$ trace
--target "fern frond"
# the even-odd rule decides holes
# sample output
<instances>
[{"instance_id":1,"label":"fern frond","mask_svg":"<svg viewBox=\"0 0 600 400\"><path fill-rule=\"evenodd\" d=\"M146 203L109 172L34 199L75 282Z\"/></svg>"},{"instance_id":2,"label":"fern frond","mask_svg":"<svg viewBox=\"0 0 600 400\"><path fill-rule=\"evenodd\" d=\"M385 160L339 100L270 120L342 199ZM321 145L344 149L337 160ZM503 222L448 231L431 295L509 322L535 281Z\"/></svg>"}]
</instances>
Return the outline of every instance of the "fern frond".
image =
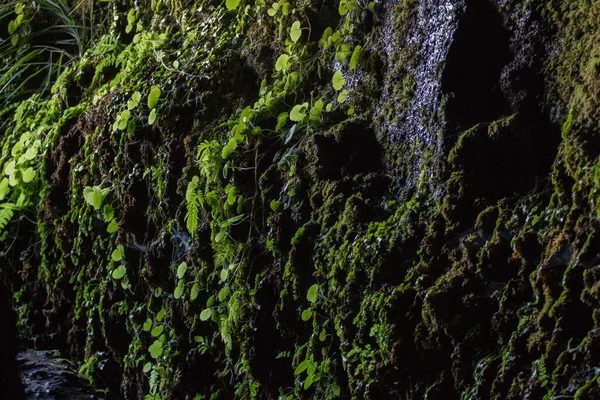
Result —
<instances>
[{"instance_id":1,"label":"fern frond","mask_svg":"<svg viewBox=\"0 0 600 400\"><path fill-rule=\"evenodd\" d=\"M2 206L0 209L0 230L2 230L5 228L12 218L14 214L13 209L11 208L13 205L9 203L4 203L6 204L2 204Z\"/></svg>"},{"instance_id":2,"label":"fern frond","mask_svg":"<svg viewBox=\"0 0 600 400\"><path fill-rule=\"evenodd\" d=\"M231 323L227 317L223 315L220 320L220 331L221 337L226 346L227 350L232 348L232 328Z\"/></svg>"},{"instance_id":3,"label":"fern frond","mask_svg":"<svg viewBox=\"0 0 600 400\"><path fill-rule=\"evenodd\" d=\"M199 213L200 197L197 191L198 181L200 180L195 175L189 183L186 191L187 211L185 218L186 224L188 231L193 237L195 233L198 228L199 220Z\"/></svg>"},{"instance_id":4,"label":"fern frond","mask_svg":"<svg viewBox=\"0 0 600 400\"><path fill-rule=\"evenodd\" d=\"M242 292L236 291L231 297L228 304L228 318L231 324L235 326L239 322L241 318L242 310L241 299L242 301Z\"/></svg>"},{"instance_id":5,"label":"fern frond","mask_svg":"<svg viewBox=\"0 0 600 400\"><path fill-rule=\"evenodd\" d=\"M187 208L187 212L185 218L186 226L190 234L194 237L196 232L198 228L199 222L198 204L195 198L194 201L188 203Z\"/></svg>"}]
</instances>

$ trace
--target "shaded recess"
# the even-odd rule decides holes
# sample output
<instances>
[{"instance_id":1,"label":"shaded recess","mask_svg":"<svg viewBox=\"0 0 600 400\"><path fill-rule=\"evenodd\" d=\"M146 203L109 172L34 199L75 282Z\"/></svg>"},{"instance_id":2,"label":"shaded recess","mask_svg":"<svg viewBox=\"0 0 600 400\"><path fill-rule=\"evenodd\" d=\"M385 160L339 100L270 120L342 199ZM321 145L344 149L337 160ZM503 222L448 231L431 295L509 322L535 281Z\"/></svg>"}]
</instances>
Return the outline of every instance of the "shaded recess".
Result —
<instances>
[{"instance_id":1,"label":"shaded recess","mask_svg":"<svg viewBox=\"0 0 600 400\"><path fill-rule=\"evenodd\" d=\"M507 111L499 82L503 68L511 61L510 40L509 33L505 30L501 16L490 2L478 0L468 0L466 4L466 8L464 14L461 18L448 54L444 71L442 75L442 92L449 94L449 98L446 110L450 126L455 132L467 129L479 122L490 122L504 115Z\"/></svg>"}]
</instances>

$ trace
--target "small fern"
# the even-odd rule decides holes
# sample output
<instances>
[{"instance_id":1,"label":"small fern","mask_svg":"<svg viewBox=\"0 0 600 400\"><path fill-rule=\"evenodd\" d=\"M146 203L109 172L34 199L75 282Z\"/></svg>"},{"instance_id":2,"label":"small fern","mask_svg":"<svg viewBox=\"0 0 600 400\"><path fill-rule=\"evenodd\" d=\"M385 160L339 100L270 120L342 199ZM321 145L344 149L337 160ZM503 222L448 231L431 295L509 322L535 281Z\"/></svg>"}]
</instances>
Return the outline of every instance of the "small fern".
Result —
<instances>
[{"instance_id":1,"label":"small fern","mask_svg":"<svg viewBox=\"0 0 600 400\"><path fill-rule=\"evenodd\" d=\"M185 217L186 225L189 233L194 237L199 225L199 207L202 201L202 197L198 191L198 186L199 178L196 176L194 176L188 185L186 193L187 208L187 212Z\"/></svg>"},{"instance_id":2,"label":"small fern","mask_svg":"<svg viewBox=\"0 0 600 400\"><path fill-rule=\"evenodd\" d=\"M12 218L14 213L12 208L12 204L8 203L6 203L1 205L0 212L0 231L4 229L10 221Z\"/></svg>"},{"instance_id":3,"label":"small fern","mask_svg":"<svg viewBox=\"0 0 600 400\"><path fill-rule=\"evenodd\" d=\"M232 347L233 342L232 337L232 325L230 321L226 316L222 315L221 314L220 323L220 330L221 338L229 351Z\"/></svg>"}]
</instances>

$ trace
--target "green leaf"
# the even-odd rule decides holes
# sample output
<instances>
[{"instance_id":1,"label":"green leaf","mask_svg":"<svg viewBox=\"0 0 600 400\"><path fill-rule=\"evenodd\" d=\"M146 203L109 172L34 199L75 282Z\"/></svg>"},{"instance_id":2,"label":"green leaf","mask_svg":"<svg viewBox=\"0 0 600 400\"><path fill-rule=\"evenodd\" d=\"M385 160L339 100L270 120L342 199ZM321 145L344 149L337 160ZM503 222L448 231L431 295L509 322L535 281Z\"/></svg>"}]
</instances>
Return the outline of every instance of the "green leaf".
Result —
<instances>
[{"instance_id":1,"label":"green leaf","mask_svg":"<svg viewBox=\"0 0 600 400\"><path fill-rule=\"evenodd\" d=\"M112 275L113 279L117 280L121 279L125 276L127 271L125 266L124 265L120 265L120 266L113 270L113 271Z\"/></svg>"},{"instance_id":2,"label":"green leaf","mask_svg":"<svg viewBox=\"0 0 600 400\"><path fill-rule=\"evenodd\" d=\"M219 291L218 296L219 301L222 302L226 300L229 297L230 291L229 287L225 286Z\"/></svg>"},{"instance_id":3,"label":"green leaf","mask_svg":"<svg viewBox=\"0 0 600 400\"><path fill-rule=\"evenodd\" d=\"M141 93L138 91L136 91L132 96L132 97L128 102L128 109L131 110L137 107L138 106L141 99Z\"/></svg>"},{"instance_id":4,"label":"green leaf","mask_svg":"<svg viewBox=\"0 0 600 400\"><path fill-rule=\"evenodd\" d=\"M107 222L111 221L114 217L114 209L110 204L106 204L103 208L103 216L105 221Z\"/></svg>"},{"instance_id":5,"label":"green leaf","mask_svg":"<svg viewBox=\"0 0 600 400\"><path fill-rule=\"evenodd\" d=\"M30 182L35 178L36 172L32 167L30 167L23 171L22 172L22 179L24 183L28 183Z\"/></svg>"},{"instance_id":6,"label":"green leaf","mask_svg":"<svg viewBox=\"0 0 600 400\"><path fill-rule=\"evenodd\" d=\"M332 386L334 396L339 397L341 394L341 389L337 384L333 384L333 388Z\"/></svg>"},{"instance_id":7,"label":"green leaf","mask_svg":"<svg viewBox=\"0 0 600 400\"><path fill-rule=\"evenodd\" d=\"M129 110L123 110L117 119L117 125L118 129L123 130L127 128L127 126L129 119L131 115Z\"/></svg>"},{"instance_id":8,"label":"green leaf","mask_svg":"<svg viewBox=\"0 0 600 400\"><path fill-rule=\"evenodd\" d=\"M342 103L347 99L348 95L348 91L346 90L342 90L338 95L337 100L339 103Z\"/></svg>"},{"instance_id":9,"label":"green leaf","mask_svg":"<svg viewBox=\"0 0 600 400\"><path fill-rule=\"evenodd\" d=\"M149 94L147 104L148 102L148 107L149 109L153 109L157 105L159 97L160 97L161 93L161 91L158 85L154 85L151 89Z\"/></svg>"},{"instance_id":10,"label":"green leaf","mask_svg":"<svg viewBox=\"0 0 600 400\"><path fill-rule=\"evenodd\" d=\"M305 390L309 389L313 382L313 377L312 375L308 375L305 381L303 386L304 390Z\"/></svg>"},{"instance_id":11,"label":"green leaf","mask_svg":"<svg viewBox=\"0 0 600 400\"><path fill-rule=\"evenodd\" d=\"M131 24L135 23L136 19L135 14L135 9L133 8L131 8L128 13L127 18L128 23Z\"/></svg>"},{"instance_id":12,"label":"green leaf","mask_svg":"<svg viewBox=\"0 0 600 400\"><path fill-rule=\"evenodd\" d=\"M116 262L118 262L122 260L124 255L124 249L122 245L120 245L112 252L111 257L111 259Z\"/></svg>"},{"instance_id":13,"label":"green leaf","mask_svg":"<svg viewBox=\"0 0 600 400\"><path fill-rule=\"evenodd\" d=\"M355 69L358 63L361 53L362 47L361 45L357 45L354 50L350 61L350 69L353 70Z\"/></svg>"},{"instance_id":14,"label":"green leaf","mask_svg":"<svg viewBox=\"0 0 600 400\"><path fill-rule=\"evenodd\" d=\"M110 234L117 232L118 228L118 224L116 220L114 218L109 224L107 228L107 233L112 233Z\"/></svg>"},{"instance_id":15,"label":"green leaf","mask_svg":"<svg viewBox=\"0 0 600 400\"><path fill-rule=\"evenodd\" d=\"M319 285L315 284L313 284L309 289L306 296L308 301L312 303L314 303L316 302L319 290Z\"/></svg>"},{"instance_id":16,"label":"green leaf","mask_svg":"<svg viewBox=\"0 0 600 400\"><path fill-rule=\"evenodd\" d=\"M301 25L299 21L295 21L292 25L292 26L290 30L290 38L291 38L293 42L298 42L298 41L301 36L302 32Z\"/></svg>"},{"instance_id":17,"label":"green leaf","mask_svg":"<svg viewBox=\"0 0 600 400\"><path fill-rule=\"evenodd\" d=\"M149 125L153 125L155 123L157 116L156 109L152 109L149 115L148 119L148 123Z\"/></svg>"},{"instance_id":18,"label":"green leaf","mask_svg":"<svg viewBox=\"0 0 600 400\"><path fill-rule=\"evenodd\" d=\"M226 6L228 10L235 10L239 6L240 0L226 0Z\"/></svg>"},{"instance_id":19,"label":"green leaf","mask_svg":"<svg viewBox=\"0 0 600 400\"><path fill-rule=\"evenodd\" d=\"M13 35L16 30L18 27L18 26L14 20L11 20L8 25L8 31L9 35Z\"/></svg>"},{"instance_id":20,"label":"green leaf","mask_svg":"<svg viewBox=\"0 0 600 400\"><path fill-rule=\"evenodd\" d=\"M206 321L210 319L212 317L213 311L212 309L206 309L201 312L200 317L201 321Z\"/></svg>"},{"instance_id":21,"label":"green leaf","mask_svg":"<svg viewBox=\"0 0 600 400\"><path fill-rule=\"evenodd\" d=\"M7 178L3 178L1 182L0 180L0 200L4 200L9 193L10 191L9 182Z\"/></svg>"},{"instance_id":22,"label":"green leaf","mask_svg":"<svg viewBox=\"0 0 600 400\"><path fill-rule=\"evenodd\" d=\"M307 321L312 317L312 309L308 308L303 311L301 315L301 319L306 322Z\"/></svg>"},{"instance_id":23,"label":"green leaf","mask_svg":"<svg viewBox=\"0 0 600 400\"><path fill-rule=\"evenodd\" d=\"M166 312L164 308L157 313L156 318L159 322L163 320Z\"/></svg>"},{"instance_id":24,"label":"green leaf","mask_svg":"<svg viewBox=\"0 0 600 400\"><path fill-rule=\"evenodd\" d=\"M156 359L162 355L163 349L163 344L159 340L155 340L153 344L149 347L149 351L152 358Z\"/></svg>"},{"instance_id":25,"label":"green leaf","mask_svg":"<svg viewBox=\"0 0 600 400\"><path fill-rule=\"evenodd\" d=\"M284 113L280 113L277 120L276 130L278 131L282 129L285 125L287 122L288 117L288 113L286 112L282 112Z\"/></svg>"},{"instance_id":26,"label":"green leaf","mask_svg":"<svg viewBox=\"0 0 600 400\"><path fill-rule=\"evenodd\" d=\"M310 111L310 117L313 119L318 120L321 118L324 106L324 102L320 99L318 100L317 100L313 106Z\"/></svg>"},{"instance_id":27,"label":"green leaf","mask_svg":"<svg viewBox=\"0 0 600 400\"><path fill-rule=\"evenodd\" d=\"M319 340L322 342L326 340L326 334L325 330L322 330L319 336Z\"/></svg>"},{"instance_id":28,"label":"green leaf","mask_svg":"<svg viewBox=\"0 0 600 400\"><path fill-rule=\"evenodd\" d=\"M5 167L5 174L8 176L14 175L15 171L16 162L13 160L14 161L10 161Z\"/></svg>"},{"instance_id":29,"label":"green leaf","mask_svg":"<svg viewBox=\"0 0 600 400\"><path fill-rule=\"evenodd\" d=\"M194 300L198 297L199 291L199 287L198 283L194 283L191 289L190 296L190 300Z\"/></svg>"},{"instance_id":30,"label":"green leaf","mask_svg":"<svg viewBox=\"0 0 600 400\"><path fill-rule=\"evenodd\" d=\"M294 106L292 109L290 113L290 120L294 121L295 122L302 122L306 117L306 111L308 107L308 103L306 101L305 103L298 105Z\"/></svg>"},{"instance_id":31,"label":"green leaf","mask_svg":"<svg viewBox=\"0 0 600 400\"><path fill-rule=\"evenodd\" d=\"M229 274L229 270L224 268L224 269L221 270L220 274L220 278L223 282L227 281Z\"/></svg>"},{"instance_id":32,"label":"green leaf","mask_svg":"<svg viewBox=\"0 0 600 400\"><path fill-rule=\"evenodd\" d=\"M181 279L178 283L178 284L174 291L174 298L176 299L180 299L183 294L184 288L184 281L182 280Z\"/></svg>"},{"instance_id":33,"label":"green leaf","mask_svg":"<svg viewBox=\"0 0 600 400\"><path fill-rule=\"evenodd\" d=\"M222 159L226 160L234 152L238 144L237 141L233 138L228 141L228 143L223 148L221 154Z\"/></svg>"},{"instance_id":34,"label":"green leaf","mask_svg":"<svg viewBox=\"0 0 600 400\"><path fill-rule=\"evenodd\" d=\"M289 66L289 59L290 57L286 54L282 54L277 60L275 66L276 71L288 70Z\"/></svg>"},{"instance_id":35,"label":"green leaf","mask_svg":"<svg viewBox=\"0 0 600 400\"><path fill-rule=\"evenodd\" d=\"M311 361L307 359L306 359L297 366L294 372L294 375L298 375L305 371L311 364Z\"/></svg>"},{"instance_id":36,"label":"green leaf","mask_svg":"<svg viewBox=\"0 0 600 400\"><path fill-rule=\"evenodd\" d=\"M337 71L334 75L332 79L332 84L334 89L337 91L341 90L345 83L345 79L341 71Z\"/></svg>"},{"instance_id":37,"label":"green leaf","mask_svg":"<svg viewBox=\"0 0 600 400\"><path fill-rule=\"evenodd\" d=\"M155 327L154 327L151 332L151 336L157 338L155 337L159 337L162 334L164 330L164 326L163 325L159 325Z\"/></svg>"},{"instance_id":38,"label":"green leaf","mask_svg":"<svg viewBox=\"0 0 600 400\"><path fill-rule=\"evenodd\" d=\"M37 156L38 152L38 147L31 147L27 149L27 150L23 155L22 157L27 161L31 161L32 160Z\"/></svg>"},{"instance_id":39,"label":"green leaf","mask_svg":"<svg viewBox=\"0 0 600 400\"><path fill-rule=\"evenodd\" d=\"M147 332L152 328L152 320L148 318L143 325L143 330Z\"/></svg>"},{"instance_id":40,"label":"green leaf","mask_svg":"<svg viewBox=\"0 0 600 400\"><path fill-rule=\"evenodd\" d=\"M147 364L146 362L143 368L143 372L145 373L148 373L151 369L152 368L152 364L151 362L147 362Z\"/></svg>"},{"instance_id":41,"label":"green leaf","mask_svg":"<svg viewBox=\"0 0 600 400\"><path fill-rule=\"evenodd\" d=\"M350 56L351 50L350 44L344 42L344 43L339 44L336 49L336 61L340 62L344 62Z\"/></svg>"},{"instance_id":42,"label":"green leaf","mask_svg":"<svg viewBox=\"0 0 600 400\"><path fill-rule=\"evenodd\" d=\"M183 263L180 263L177 269L177 277L178 279L182 279L184 276L186 272L188 267L186 262L181 262Z\"/></svg>"},{"instance_id":43,"label":"green leaf","mask_svg":"<svg viewBox=\"0 0 600 400\"><path fill-rule=\"evenodd\" d=\"M270 209L271 207L272 211L277 212L279 209L281 205L281 202L276 200L272 200L270 203Z\"/></svg>"},{"instance_id":44,"label":"green leaf","mask_svg":"<svg viewBox=\"0 0 600 400\"><path fill-rule=\"evenodd\" d=\"M339 14L343 16L347 14L347 13L355 8L355 4L354 1L356 0L341 0L339 6Z\"/></svg>"}]
</instances>

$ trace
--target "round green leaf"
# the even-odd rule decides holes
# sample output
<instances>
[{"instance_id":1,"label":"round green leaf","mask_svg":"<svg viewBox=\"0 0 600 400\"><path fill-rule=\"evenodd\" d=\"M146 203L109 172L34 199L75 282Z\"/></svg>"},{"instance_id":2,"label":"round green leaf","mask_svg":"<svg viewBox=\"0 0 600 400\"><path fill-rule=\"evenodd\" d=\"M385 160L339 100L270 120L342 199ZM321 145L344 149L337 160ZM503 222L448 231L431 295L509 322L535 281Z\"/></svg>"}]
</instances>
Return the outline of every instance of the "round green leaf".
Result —
<instances>
[{"instance_id":1,"label":"round green leaf","mask_svg":"<svg viewBox=\"0 0 600 400\"><path fill-rule=\"evenodd\" d=\"M164 327L163 325L159 325L155 327L154 327L151 332L152 337L156 337L160 336L163 332L164 331Z\"/></svg>"},{"instance_id":2,"label":"round green leaf","mask_svg":"<svg viewBox=\"0 0 600 400\"><path fill-rule=\"evenodd\" d=\"M235 10L239 5L240 1L238 0L226 0L226 6L228 10Z\"/></svg>"},{"instance_id":3,"label":"round green leaf","mask_svg":"<svg viewBox=\"0 0 600 400\"><path fill-rule=\"evenodd\" d=\"M124 249L122 245L120 245L112 252L111 257L112 260L117 262L122 260L124 255Z\"/></svg>"},{"instance_id":4,"label":"round green leaf","mask_svg":"<svg viewBox=\"0 0 600 400\"><path fill-rule=\"evenodd\" d=\"M177 277L178 279L182 279L184 276L186 272L188 267L186 262L181 262L183 263L180 263L177 269Z\"/></svg>"},{"instance_id":5,"label":"round green leaf","mask_svg":"<svg viewBox=\"0 0 600 400\"><path fill-rule=\"evenodd\" d=\"M293 42L298 42L298 41L301 36L302 31L301 29L301 25L299 21L295 21L292 25L291 29L290 30L290 38L291 38Z\"/></svg>"},{"instance_id":6,"label":"round green leaf","mask_svg":"<svg viewBox=\"0 0 600 400\"><path fill-rule=\"evenodd\" d=\"M229 274L229 273L228 269L225 269L225 268L221 270L220 274L220 278L223 282L227 281Z\"/></svg>"},{"instance_id":7,"label":"round green leaf","mask_svg":"<svg viewBox=\"0 0 600 400\"><path fill-rule=\"evenodd\" d=\"M272 211L277 212L279 209L281 205L281 202L276 200L272 200L270 203L270 209L271 207Z\"/></svg>"},{"instance_id":8,"label":"round green leaf","mask_svg":"<svg viewBox=\"0 0 600 400\"><path fill-rule=\"evenodd\" d=\"M151 355L151 357L156 359L157 358L162 354L163 348L163 344L159 340L155 340L153 344L149 347L149 351Z\"/></svg>"},{"instance_id":9,"label":"round green leaf","mask_svg":"<svg viewBox=\"0 0 600 400\"><path fill-rule=\"evenodd\" d=\"M295 122L301 122L305 119L306 115L306 110L308 107L308 103L302 103L304 104L294 106L291 111L290 114L290 120L294 121Z\"/></svg>"},{"instance_id":10,"label":"round green leaf","mask_svg":"<svg viewBox=\"0 0 600 400\"><path fill-rule=\"evenodd\" d=\"M161 93L161 91L159 87L155 85L156 86L153 86L148 97L148 107L149 109L153 109L157 105L159 97L160 97Z\"/></svg>"},{"instance_id":11,"label":"round green leaf","mask_svg":"<svg viewBox=\"0 0 600 400\"><path fill-rule=\"evenodd\" d=\"M151 362L147 362L144 366L143 368L143 372L146 373L147 373L151 370L152 366L152 363Z\"/></svg>"},{"instance_id":12,"label":"round green leaf","mask_svg":"<svg viewBox=\"0 0 600 400\"><path fill-rule=\"evenodd\" d=\"M114 270L113 269L112 277L117 280L122 279L125 275L127 271L125 266L123 265L120 266Z\"/></svg>"},{"instance_id":13,"label":"round green leaf","mask_svg":"<svg viewBox=\"0 0 600 400\"><path fill-rule=\"evenodd\" d=\"M150 331L150 330L152 326L152 320L148 318L144 323L143 326L143 330L147 332Z\"/></svg>"},{"instance_id":14,"label":"round green leaf","mask_svg":"<svg viewBox=\"0 0 600 400\"><path fill-rule=\"evenodd\" d=\"M31 167L30 167L23 171L22 172L22 179L24 183L28 183L32 181L34 178L36 174L35 170Z\"/></svg>"},{"instance_id":15,"label":"round green leaf","mask_svg":"<svg viewBox=\"0 0 600 400\"><path fill-rule=\"evenodd\" d=\"M117 232L118 228L118 224L116 220L114 218L109 224L107 228L107 232L112 234L113 233Z\"/></svg>"},{"instance_id":16,"label":"round green leaf","mask_svg":"<svg viewBox=\"0 0 600 400\"><path fill-rule=\"evenodd\" d=\"M319 287L316 283L309 288L309 289L307 293L307 300L311 302L312 303L316 302L319 289Z\"/></svg>"},{"instance_id":17,"label":"round green leaf","mask_svg":"<svg viewBox=\"0 0 600 400\"><path fill-rule=\"evenodd\" d=\"M287 70L289 67L289 59L290 57L286 54L282 54L277 60L275 66L276 71Z\"/></svg>"},{"instance_id":18,"label":"round green leaf","mask_svg":"<svg viewBox=\"0 0 600 400\"><path fill-rule=\"evenodd\" d=\"M341 90L345 83L345 79L341 71L337 71L334 75L332 81L333 88L336 90Z\"/></svg>"},{"instance_id":19,"label":"round green leaf","mask_svg":"<svg viewBox=\"0 0 600 400\"><path fill-rule=\"evenodd\" d=\"M308 321L312 316L312 310L309 308L303 311L301 315L301 319L304 321Z\"/></svg>"},{"instance_id":20,"label":"round green leaf","mask_svg":"<svg viewBox=\"0 0 600 400\"><path fill-rule=\"evenodd\" d=\"M212 309L206 309L201 312L200 317L201 321L206 321L210 319L212 315L213 311Z\"/></svg>"}]
</instances>

